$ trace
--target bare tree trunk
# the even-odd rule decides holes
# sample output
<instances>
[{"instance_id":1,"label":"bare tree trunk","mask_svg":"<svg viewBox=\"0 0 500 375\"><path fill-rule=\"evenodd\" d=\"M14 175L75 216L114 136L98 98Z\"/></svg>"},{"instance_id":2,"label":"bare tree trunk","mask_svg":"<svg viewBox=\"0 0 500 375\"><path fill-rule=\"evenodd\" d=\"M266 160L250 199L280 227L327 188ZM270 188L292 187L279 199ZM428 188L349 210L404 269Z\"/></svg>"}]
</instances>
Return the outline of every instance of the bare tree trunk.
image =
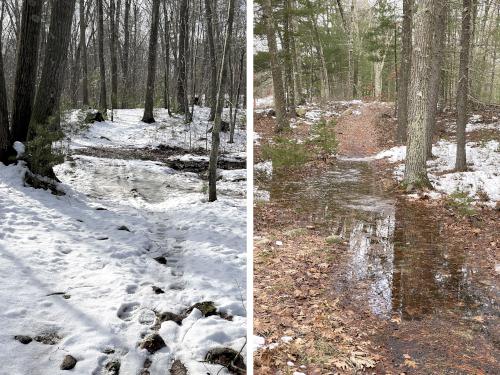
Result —
<instances>
[{"instance_id":1,"label":"bare tree trunk","mask_svg":"<svg viewBox=\"0 0 500 375\"><path fill-rule=\"evenodd\" d=\"M115 0L110 0L109 4L110 34L110 49L111 71L111 101L112 111L118 107L117 97L118 93L118 76L117 53L117 42L118 32L116 26L116 11Z\"/></svg>"},{"instance_id":2,"label":"bare tree trunk","mask_svg":"<svg viewBox=\"0 0 500 375\"><path fill-rule=\"evenodd\" d=\"M104 26L103 21L103 0L97 0L97 8L98 16L97 25L98 51L99 59L100 81L99 109L105 114L107 110L107 104L106 81L106 74L104 56Z\"/></svg>"},{"instance_id":3,"label":"bare tree trunk","mask_svg":"<svg viewBox=\"0 0 500 375\"><path fill-rule=\"evenodd\" d=\"M212 7L211 0L205 0L205 15L207 27L207 34L209 47L210 61L209 65L210 73L210 79L209 104L211 108L209 119L209 121L213 121L215 117L216 98L217 84L217 65L215 49L215 42L213 32L213 12Z\"/></svg>"},{"instance_id":4,"label":"bare tree trunk","mask_svg":"<svg viewBox=\"0 0 500 375\"><path fill-rule=\"evenodd\" d=\"M170 23L168 18L168 14L166 4L166 2L163 2L164 21L165 53L165 68L164 83L165 87L164 98L164 106L167 110L170 117L172 115L170 107Z\"/></svg>"},{"instance_id":5,"label":"bare tree trunk","mask_svg":"<svg viewBox=\"0 0 500 375\"><path fill-rule=\"evenodd\" d=\"M382 74L384 66L384 61L376 61L373 63L374 67L374 95L377 100L380 100L382 95Z\"/></svg>"},{"instance_id":6,"label":"bare tree trunk","mask_svg":"<svg viewBox=\"0 0 500 375\"><path fill-rule=\"evenodd\" d=\"M412 28L413 0L403 0L403 9L402 38L401 63L399 76L400 80L398 87L398 91L397 116L398 120L397 135L397 141L401 143L406 143L408 115L408 89L410 78L412 47Z\"/></svg>"},{"instance_id":7,"label":"bare tree trunk","mask_svg":"<svg viewBox=\"0 0 500 375\"><path fill-rule=\"evenodd\" d=\"M321 94L321 99L326 101L330 97L328 72L325 58L323 48L319 34L318 28L316 22L317 22L313 15L311 17L311 21L316 47L317 54L321 64L321 81L320 79L321 86L320 90Z\"/></svg>"},{"instance_id":8,"label":"bare tree trunk","mask_svg":"<svg viewBox=\"0 0 500 375\"><path fill-rule=\"evenodd\" d=\"M74 56L74 64L73 64L71 80L70 85L70 95L72 107L76 108L78 104L78 92L79 82L81 71L81 45L75 41L74 42L76 49ZM72 41L71 40L69 49L71 50Z\"/></svg>"},{"instance_id":9,"label":"bare tree trunk","mask_svg":"<svg viewBox=\"0 0 500 375\"><path fill-rule=\"evenodd\" d=\"M47 45L42 72L29 128L29 141L34 140L38 137L44 137L47 132L57 132L60 130L59 125L59 106L62 89L64 81L63 80L71 31L71 26L76 0L53 0L53 7L51 13L50 26ZM49 177L55 177L51 167L52 166L44 165L38 161L30 160L32 172ZM51 140L45 140L46 144L44 145L50 152L51 146Z\"/></svg>"},{"instance_id":10,"label":"bare tree trunk","mask_svg":"<svg viewBox=\"0 0 500 375\"><path fill-rule=\"evenodd\" d=\"M290 19L291 34L290 39L291 54L292 58L292 63L294 75L293 79L294 83L295 96L296 104L303 104L304 98L303 94L302 75L301 77L302 71L300 53L298 53L296 43L295 37L294 35L296 31L296 27L293 15ZM296 6L296 0L292 0L291 5L290 3L292 13Z\"/></svg>"},{"instance_id":11,"label":"bare tree trunk","mask_svg":"<svg viewBox=\"0 0 500 375\"><path fill-rule=\"evenodd\" d=\"M292 62L291 51L291 37L290 33L291 23L291 11L290 0L285 0L284 21L284 25L283 46L285 54L285 76L287 83L288 88L287 93L288 110L291 117L296 118L295 97L295 93L293 81L294 71Z\"/></svg>"},{"instance_id":12,"label":"bare tree trunk","mask_svg":"<svg viewBox=\"0 0 500 375\"><path fill-rule=\"evenodd\" d=\"M351 8L349 21L348 34L348 97L353 99L355 90L354 83L354 41L353 43L354 35L354 28L355 30L354 23L355 21L354 16L356 8L356 0L351 0Z\"/></svg>"},{"instance_id":13,"label":"bare tree trunk","mask_svg":"<svg viewBox=\"0 0 500 375\"><path fill-rule=\"evenodd\" d=\"M37 69L38 65L38 48L40 32L42 7L43 1L24 0L23 4L21 25L17 56L16 72L14 88L14 95L12 111L12 140L24 142L27 139L29 124L31 116L35 93Z\"/></svg>"},{"instance_id":14,"label":"bare tree trunk","mask_svg":"<svg viewBox=\"0 0 500 375\"><path fill-rule=\"evenodd\" d=\"M82 77L81 88L82 102L83 106L89 106L88 81L88 73L87 56L86 33L85 7L85 0L79 0L80 22L80 55L82 71Z\"/></svg>"},{"instance_id":15,"label":"bare tree trunk","mask_svg":"<svg viewBox=\"0 0 500 375\"><path fill-rule=\"evenodd\" d=\"M216 108L216 115L212 131L212 141L209 165L209 203L217 200L216 184L217 176L217 167L220 142L221 114L223 113ZM219 75L217 85L217 97L216 99L217 107L223 103L222 96L224 95L223 90L226 73L227 59L231 42L234 14L234 10L235 0L229 0L228 9L228 13L225 37L220 69L219 70Z\"/></svg>"},{"instance_id":16,"label":"bare tree trunk","mask_svg":"<svg viewBox=\"0 0 500 375\"><path fill-rule=\"evenodd\" d=\"M234 143L234 137L235 127L237 116L239 101L241 87L243 79L244 63L245 49L243 49L241 55L240 60L239 71L239 75L237 91L236 95L235 108L233 119L231 123L230 132L230 138L228 142L229 143Z\"/></svg>"},{"instance_id":17,"label":"bare tree trunk","mask_svg":"<svg viewBox=\"0 0 500 375\"><path fill-rule=\"evenodd\" d=\"M180 7L180 18L178 52L178 60L177 93L177 98L178 112L185 114L188 112L187 101L187 88L186 81L187 77L186 73L187 57L188 25L189 12L188 5L188 0L182 0Z\"/></svg>"},{"instance_id":18,"label":"bare tree trunk","mask_svg":"<svg viewBox=\"0 0 500 375\"><path fill-rule=\"evenodd\" d=\"M142 122L151 123L155 122L153 113L154 99L154 89L156 72L157 48L159 18L160 0L153 0L152 17L149 45L148 67L147 84L146 89L145 108Z\"/></svg>"},{"instance_id":19,"label":"bare tree trunk","mask_svg":"<svg viewBox=\"0 0 500 375\"><path fill-rule=\"evenodd\" d=\"M431 63L432 63L429 87L429 93L428 97L429 101L428 107L429 105L426 121L426 155L427 159L432 158L432 140L435 127L440 84L441 80L441 69L444 45L445 33L442 31L446 24L446 19L447 5L445 0L438 7L433 27L433 37Z\"/></svg>"},{"instance_id":20,"label":"bare tree trunk","mask_svg":"<svg viewBox=\"0 0 500 375\"><path fill-rule=\"evenodd\" d=\"M2 43L2 29L4 14L4 8L5 4L3 2L2 7L2 11L0 21L0 163L6 163L8 162L10 146L9 118L8 109L7 98L7 94L4 74L3 57L2 52L3 48Z\"/></svg>"},{"instance_id":21,"label":"bare tree trunk","mask_svg":"<svg viewBox=\"0 0 500 375\"><path fill-rule=\"evenodd\" d=\"M497 51L499 38L495 38L495 42L493 48L492 64L491 75L488 97L489 102L491 103L493 99L493 89L495 82L496 60L497 62ZM497 11L496 22L497 26L496 31L499 26L500 22L500 8L498 8Z\"/></svg>"},{"instance_id":22,"label":"bare tree trunk","mask_svg":"<svg viewBox=\"0 0 500 375\"><path fill-rule=\"evenodd\" d=\"M128 96L129 78L129 60L130 38L130 33L129 28L130 20L130 16L131 0L125 0L125 8L123 29L124 33L123 55L122 60L122 87L124 88L122 94L122 108L128 108L129 104Z\"/></svg>"},{"instance_id":23,"label":"bare tree trunk","mask_svg":"<svg viewBox=\"0 0 500 375\"><path fill-rule=\"evenodd\" d=\"M466 160L466 140L465 129L467 121L468 105L469 64L471 17L471 0L463 0L462 21L462 26L460 44L460 62L456 103L457 113L457 149L455 167L456 171L464 171L467 169Z\"/></svg>"},{"instance_id":24,"label":"bare tree trunk","mask_svg":"<svg viewBox=\"0 0 500 375\"><path fill-rule=\"evenodd\" d=\"M263 7L264 11L263 15L270 57L273 82L274 98L274 104L276 113L277 131L281 132L289 126L286 116L285 98L284 91L281 68L278 59L278 52L276 40L276 35L274 27L274 23L272 13L273 10L271 0L263 0Z\"/></svg>"},{"instance_id":25,"label":"bare tree trunk","mask_svg":"<svg viewBox=\"0 0 500 375\"><path fill-rule=\"evenodd\" d=\"M424 0L419 3L418 9L415 15L415 23L414 46L412 54L411 78L409 86L409 96L412 100L409 101L408 132L408 139L404 181L408 190L420 189L431 186L427 176L426 163L426 153L425 146L426 142L425 121L428 110L428 100L427 96L429 91L430 68L429 59L431 55L432 41L432 26L435 12L438 0Z\"/></svg>"}]
</instances>

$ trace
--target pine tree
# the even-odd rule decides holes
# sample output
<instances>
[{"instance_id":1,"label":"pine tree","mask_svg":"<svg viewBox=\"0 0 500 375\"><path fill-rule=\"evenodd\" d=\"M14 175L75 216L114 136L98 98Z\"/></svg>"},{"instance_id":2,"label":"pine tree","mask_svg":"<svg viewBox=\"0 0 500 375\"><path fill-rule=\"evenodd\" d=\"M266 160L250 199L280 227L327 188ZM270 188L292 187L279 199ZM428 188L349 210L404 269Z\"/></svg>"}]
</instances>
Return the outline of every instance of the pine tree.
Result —
<instances>
[{"instance_id":1,"label":"pine tree","mask_svg":"<svg viewBox=\"0 0 500 375\"><path fill-rule=\"evenodd\" d=\"M286 116L286 109L284 89L281 68L278 59L278 50L276 40L276 34L274 26L274 22L272 12L272 7L271 0L263 0L263 10L264 12L263 16L265 25L268 46L271 64L271 68L273 81L274 97L274 105L276 113L277 131L280 132L286 129L289 125Z\"/></svg>"},{"instance_id":2,"label":"pine tree","mask_svg":"<svg viewBox=\"0 0 500 375\"><path fill-rule=\"evenodd\" d=\"M470 41L471 31L471 0L463 0L462 21L462 26L460 42L460 63L457 87L457 97L456 101L457 115L457 149L455 167L456 171L463 171L467 170L465 145L466 143L465 129L467 121L468 105L469 68Z\"/></svg>"},{"instance_id":3,"label":"pine tree","mask_svg":"<svg viewBox=\"0 0 500 375\"><path fill-rule=\"evenodd\" d=\"M429 109L428 98L431 71L430 66L430 60L432 45L432 28L434 21L434 16L437 8L438 0L424 0L419 3L417 12L415 13L414 42L414 47L412 51L412 57L411 76L409 87L409 96L411 99L408 106L408 131L407 152L406 156L404 182L409 190L424 188L431 186L427 176L426 161L426 139L425 120Z\"/></svg>"},{"instance_id":4,"label":"pine tree","mask_svg":"<svg viewBox=\"0 0 500 375\"><path fill-rule=\"evenodd\" d=\"M408 110L408 89L411 69L412 39L412 26L413 4L413 0L403 0L403 12L402 35L402 40L401 61L399 73L399 77L397 105L397 117L398 121L397 134L397 141L403 144L406 140L407 134Z\"/></svg>"}]
</instances>

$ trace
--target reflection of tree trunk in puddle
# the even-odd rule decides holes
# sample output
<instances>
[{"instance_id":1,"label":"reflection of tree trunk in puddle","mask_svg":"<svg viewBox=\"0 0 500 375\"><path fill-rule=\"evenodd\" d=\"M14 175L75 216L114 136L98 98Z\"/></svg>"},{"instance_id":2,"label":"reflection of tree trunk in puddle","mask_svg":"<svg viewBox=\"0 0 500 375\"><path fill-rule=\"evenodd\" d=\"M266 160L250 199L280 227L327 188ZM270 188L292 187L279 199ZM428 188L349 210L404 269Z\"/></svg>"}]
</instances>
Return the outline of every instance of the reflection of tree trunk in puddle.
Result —
<instances>
[{"instance_id":1,"label":"reflection of tree trunk in puddle","mask_svg":"<svg viewBox=\"0 0 500 375\"><path fill-rule=\"evenodd\" d=\"M394 215L391 211L386 213L373 215L369 220L353 220L349 241L349 260L351 272L348 278L349 282L360 283L365 291L367 303L375 314L385 316L389 314L391 310L391 290L393 266L393 248L392 237L394 229Z\"/></svg>"},{"instance_id":2,"label":"reflection of tree trunk in puddle","mask_svg":"<svg viewBox=\"0 0 500 375\"><path fill-rule=\"evenodd\" d=\"M441 233L441 224L433 219L432 212L428 208L421 206L417 207L403 203L396 205L396 227L394 237L395 248L394 253L394 275L392 287L392 309L404 319L416 319L439 310L461 306L465 300L469 300L466 279L464 278L467 274L464 264L465 255L462 247L449 249Z\"/></svg>"}]
</instances>

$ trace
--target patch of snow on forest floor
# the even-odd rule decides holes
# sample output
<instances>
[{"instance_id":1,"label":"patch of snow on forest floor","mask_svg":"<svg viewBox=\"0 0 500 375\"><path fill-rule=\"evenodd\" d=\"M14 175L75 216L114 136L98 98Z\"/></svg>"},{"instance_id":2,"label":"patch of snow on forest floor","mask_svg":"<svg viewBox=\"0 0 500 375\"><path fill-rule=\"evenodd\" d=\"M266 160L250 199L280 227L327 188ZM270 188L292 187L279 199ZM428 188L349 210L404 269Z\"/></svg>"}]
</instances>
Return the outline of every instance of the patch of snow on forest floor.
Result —
<instances>
[{"instance_id":1,"label":"patch of snow on forest floor","mask_svg":"<svg viewBox=\"0 0 500 375\"><path fill-rule=\"evenodd\" d=\"M260 98L256 98L255 101L255 108L268 108L273 106L274 104L274 97L272 96L267 96L269 97Z\"/></svg>"},{"instance_id":2,"label":"patch of snow on forest floor","mask_svg":"<svg viewBox=\"0 0 500 375\"><path fill-rule=\"evenodd\" d=\"M482 192L486 193L492 204L500 200L500 146L498 141L493 140L486 142L469 142L466 146L466 152L469 171L463 172L453 172L456 154L456 144L448 141L440 141L433 145L433 154L435 158L427 162L429 179L438 193L449 195L457 191L466 192L470 196L476 199L480 198L477 194ZM406 154L406 146L398 146L382 152L371 158L376 159L388 158L389 162L398 163L395 169L395 175L398 180L402 180L404 172L404 163L400 163L405 160Z\"/></svg>"},{"instance_id":3,"label":"patch of snow on forest floor","mask_svg":"<svg viewBox=\"0 0 500 375\"><path fill-rule=\"evenodd\" d=\"M92 124L88 129L82 124L83 118L80 110L72 111L67 118L67 132L70 136L70 142L69 147L73 149L85 147L156 147L160 145L165 145L187 149L206 148L210 149L211 143L211 129L213 122L207 122L211 108L195 106L193 122L185 125L183 116L175 114L170 118L166 109L155 109L154 114L156 122L151 124L141 122L144 109L119 109L114 111L114 121L109 121L112 114L108 113L108 120ZM221 132L220 151L230 153L246 150L246 130L244 126L245 112L239 110L235 128L234 143L228 143L229 137L229 132ZM229 116L229 110L224 107L223 120L227 121Z\"/></svg>"},{"instance_id":4,"label":"patch of snow on forest floor","mask_svg":"<svg viewBox=\"0 0 500 375\"><path fill-rule=\"evenodd\" d=\"M245 344L246 328L246 214L245 188L246 170L220 170L219 201L208 203L206 197L206 183L198 174L176 171L158 162L143 160L125 160L75 155L55 170L66 196L55 196L23 185L23 176L26 170L23 165L0 166L0 320L2 327L0 338L2 372L14 375L65 374L59 367L65 355L70 354L78 360L73 374L107 374L105 366L113 360L121 361L120 374L139 374L147 357L151 360L150 375L167 374L174 359L182 360L190 374L228 374L221 366L204 363L206 353L212 348L229 347L239 352ZM95 124L71 142L79 147L100 145L110 147L162 144L187 146L172 137L153 137L155 126L140 123L140 110L125 110L115 116L115 121ZM167 346L152 354L137 346L144 336L155 331L156 314L168 312L183 315L182 325L165 320L157 330ZM205 316L197 309L184 313L194 304L212 300L220 315ZM35 341L25 345L14 339L15 335L42 336L55 337L54 346ZM243 130L239 142L232 146L236 154L244 152ZM177 133L185 125L168 123L167 134ZM164 257L166 265L153 258ZM101 140L103 135L112 141Z\"/></svg>"}]
</instances>

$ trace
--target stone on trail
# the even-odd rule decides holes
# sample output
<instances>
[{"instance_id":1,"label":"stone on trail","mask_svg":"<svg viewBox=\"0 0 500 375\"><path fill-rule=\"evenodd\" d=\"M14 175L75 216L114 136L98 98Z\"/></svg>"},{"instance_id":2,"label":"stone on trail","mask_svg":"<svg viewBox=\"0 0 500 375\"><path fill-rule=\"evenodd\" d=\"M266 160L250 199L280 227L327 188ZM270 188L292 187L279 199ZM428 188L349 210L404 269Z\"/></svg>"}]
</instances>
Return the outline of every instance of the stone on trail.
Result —
<instances>
[{"instance_id":1,"label":"stone on trail","mask_svg":"<svg viewBox=\"0 0 500 375\"><path fill-rule=\"evenodd\" d=\"M163 265L166 265L167 264L167 260L164 256L161 256L153 258L154 260Z\"/></svg>"},{"instance_id":2,"label":"stone on trail","mask_svg":"<svg viewBox=\"0 0 500 375\"><path fill-rule=\"evenodd\" d=\"M177 314L170 312L163 312L161 313L157 313L158 323L160 324L166 321L172 321L176 323L176 324L180 326L181 325L183 320L186 316L182 314Z\"/></svg>"},{"instance_id":3,"label":"stone on trail","mask_svg":"<svg viewBox=\"0 0 500 375\"><path fill-rule=\"evenodd\" d=\"M175 360L172 364L171 368L170 369L170 374L173 375L187 375L188 373L187 369L183 363L179 360Z\"/></svg>"},{"instance_id":4,"label":"stone on trail","mask_svg":"<svg viewBox=\"0 0 500 375\"><path fill-rule=\"evenodd\" d=\"M60 366L60 369L63 370L69 370L73 369L76 365L77 361L74 357L70 355L66 355L63 360Z\"/></svg>"},{"instance_id":5,"label":"stone on trail","mask_svg":"<svg viewBox=\"0 0 500 375\"><path fill-rule=\"evenodd\" d=\"M221 348L215 348L208 351L205 357L206 361L213 364L218 364L223 366L227 368L231 372L238 375L242 375L246 374L246 365L243 358L241 354L234 350L230 348L219 347Z\"/></svg>"},{"instance_id":6,"label":"stone on trail","mask_svg":"<svg viewBox=\"0 0 500 375\"><path fill-rule=\"evenodd\" d=\"M115 359L116 360L112 360L106 364L105 368L107 371L107 375L119 375L121 364L119 360Z\"/></svg>"},{"instance_id":7,"label":"stone on trail","mask_svg":"<svg viewBox=\"0 0 500 375\"><path fill-rule=\"evenodd\" d=\"M152 288L155 294L161 294L165 293L164 290L163 290L160 288L156 286L152 286Z\"/></svg>"},{"instance_id":8,"label":"stone on trail","mask_svg":"<svg viewBox=\"0 0 500 375\"><path fill-rule=\"evenodd\" d=\"M190 314L195 308L201 311L204 317L212 316L213 315L217 315L217 309L215 306L214 302L210 301L206 301L198 303L197 303L192 306L186 310L186 315Z\"/></svg>"},{"instance_id":9,"label":"stone on trail","mask_svg":"<svg viewBox=\"0 0 500 375\"><path fill-rule=\"evenodd\" d=\"M43 333L34 337L34 341L47 345L54 345L58 343L61 339L61 338L58 334L53 332L48 332L50 333Z\"/></svg>"},{"instance_id":10,"label":"stone on trail","mask_svg":"<svg viewBox=\"0 0 500 375\"><path fill-rule=\"evenodd\" d=\"M160 335L156 333L147 335L140 343L139 346L141 349L145 349L147 350L152 354L166 346L165 342L164 341Z\"/></svg>"},{"instance_id":11,"label":"stone on trail","mask_svg":"<svg viewBox=\"0 0 500 375\"><path fill-rule=\"evenodd\" d=\"M25 335L18 335L14 336L14 339L25 345L30 343L33 339L29 336Z\"/></svg>"}]
</instances>

